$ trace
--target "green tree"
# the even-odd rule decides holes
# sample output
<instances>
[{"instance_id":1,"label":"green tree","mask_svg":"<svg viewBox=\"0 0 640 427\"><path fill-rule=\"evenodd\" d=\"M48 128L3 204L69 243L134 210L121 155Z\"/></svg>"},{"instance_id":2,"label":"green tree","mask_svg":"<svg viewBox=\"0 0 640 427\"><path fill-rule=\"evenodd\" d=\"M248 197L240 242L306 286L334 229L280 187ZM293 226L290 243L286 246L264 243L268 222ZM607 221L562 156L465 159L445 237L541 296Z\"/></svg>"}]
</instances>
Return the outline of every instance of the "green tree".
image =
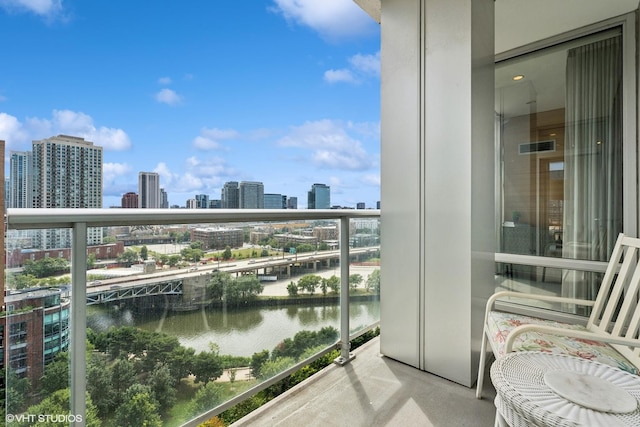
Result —
<instances>
[{"instance_id":1,"label":"green tree","mask_svg":"<svg viewBox=\"0 0 640 427\"><path fill-rule=\"evenodd\" d=\"M166 364L158 364L147 380L147 383L164 414L170 410L177 400L176 395L177 391L170 370Z\"/></svg>"},{"instance_id":2,"label":"green tree","mask_svg":"<svg viewBox=\"0 0 640 427\"><path fill-rule=\"evenodd\" d=\"M217 271L211 274L211 278L207 287L207 294L210 299L217 301L221 300L228 285L232 280L230 274L221 271Z\"/></svg>"},{"instance_id":3,"label":"green tree","mask_svg":"<svg viewBox=\"0 0 640 427\"><path fill-rule=\"evenodd\" d=\"M103 239L103 244L109 244L116 243L117 241L116 237L112 236L105 236Z\"/></svg>"},{"instance_id":4,"label":"green tree","mask_svg":"<svg viewBox=\"0 0 640 427\"><path fill-rule=\"evenodd\" d=\"M329 249L329 247L327 243L325 242L321 242L318 247L318 250L325 251Z\"/></svg>"},{"instance_id":5,"label":"green tree","mask_svg":"<svg viewBox=\"0 0 640 427\"><path fill-rule=\"evenodd\" d=\"M168 260L168 264L170 267L174 267L180 263L181 259L182 258L178 255L171 255Z\"/></svg>"},{"instance_id":6,"label":"green tree","mask_svg":"<svg viewBox=\"0 0 640 427\"><path fill-rule=\"evenodd\" d=\"M126 265L129 266L138 261L139 258L138 253L131 249L127 249L121 254L117 257L117 261Z\"/></svg>"},{"instance_id":7,"label":"green tree","mask_svg":"<svg viewBox=\"0 0 640 427\"><path fill-rule=\"evenodd\" d=\"M69 269L69 262L63 258L56 258L48 257L36 261L26 260L23 265L23 274L31 275L37 278L47 277L50 276L67 272Z\"/></svg>"},{"instance_id":8,"label":"green tree","mask_svg":"<svg viewBox=\"0 0 640 427\"><path fill-rule=\"evenodd\" d=\"M6 376L4 384L5 384L5 393L2 393L2 398L6 400L2 406L3 410L5 407L8 414L16 414L22 412L26 402L26 398L29 394L31 390L31 384L28 378L19 378L13 369L8 368L3 370L2 371L2 377Z\"/></svg>"},{"instance_id":9,"label":"green tree","mask_svg":"<svg viewBox=\"0 0 640 427\"><path fill-rule=\"evenodd\" d=\"M93 362L87 368L87 391L95 405L99 415L103 418L112 412L115 408L116 399L111 381L112 375L111 368L100 363Z\"/></svg>"},{"instance_id":10,"label":"green tree","mask_svg":"<svg viewBox=\"0 0 640 427\"><path fill-rule=\"evenodd\" d=\"M368 277L366 281L366 285L367 291L372 292L378 294L380 293L380 269L375 269Z\"/></svg>"},{"instance_id":11,"label":"green tree","mask_svg":"<svg viewBox=\"0 0 640 427\"><path fill-rule=\"evenodd\" d=\"M36 277L30 274L26 274L22 273L24 274L11 275L8 277L14 278L10 282L15 289L19 290L37 286L38 281Z\"/></svg>"},{"instance_id":12,"label":"green tree","mask_svg":"<svg viewBox=\"0 0 640 427\"><path fill-rule=\"evenodd\" d=\"M162 422L159 413L159 407L158 403L153 396L151 389L147 386L140 384L134 384L125 391L123 402L116 411L116 421L118 426L123 427L162 427Z\"/></svg>"},{"instance_id":13,"label":"green tree","mask_svg":"<svg viewBox=\"0 0 640 427\"><path fill-rule=\"evenodd\" d=\"M226 247L222 255L223 260L228 260L232 258L232 254L230 246L226 246Z\"/></svg>"},{"instance_id":14,"label":"green tree","mask_svg":"<svg viewBox=\"0 0 640 427\"><path fill-rule=\"evenodd\" d=\"M143 245L140 250L140 258L143 260L147 260L148 258L148 249L146 245Z\"/></svg>"},{"instance_id":15,"label":"green tree","mask_svg":"<svg viewBox=\"0 0 640 427\"><path fill-rule=\"evenodd\" d=\"M70 388L65 388L48 395L38 404L33 406L28 409L28 414L37 416L39 415L48 414L53 416L69 414L70 400ZM97 410L90 397L87 393L86 398L86 418L75 424L90 427L99 427L102 425L97 413ZM37 427L58 427L63 424L55 418L49 419L38 420Z\"/></svg>"},{"instance_id":16,"label":"green tree","mask_svg":"<svg viewBox=\"0 0 640 427\"><path fill-rule=\"evenodd\" d=\"M50 394L58 390L64 389L69 387L69 357L68 352L60 352L55 356L53 361L45 366L44 373L41 379L41 389L46 394Z\"/></svg>"},{"instance_id":17,"label":"green tree","mask_svg":"<svg viewBox=\"0 0 640 427\"><path fill-rule=\"evenodd\" d=\"M269 251L266 249L262 249L260 256L261 257L268 257L269 255Z\"/></svg>"},{"instance_id":18,"label":"green tree","mask_svg":"<svg viewBox=\"0 0 640 427\"><path fill-rule=\"evenodd\" d=\"M322 278L319 275L308 274L301 277L298 281L298 287L299 289L307 292L312 295L314 294L315 290L320 283Z\"/></svg>"},{"instance_id":19,"label":"green tree","mask_svg":"<svg viewBox=\"0 0 640 427\"><path fill-rule=\"evenodd\" d=\"M269 360L264 363L261 368L260 373L259 379L265 380L274 376L280 373L289 368L295 364L295 359L290 357L280 357L273 360Z\"/></svg>"},{"instance_id":20,"label":"green tree","mask_svg":"<svg viewBox=\"0 0 640 427\"><path fill-rule=\"evenodd\" d=\"M296 282L291 281L287 287L287 291L289 296L293 297L298 295L298 286L294 283Z\"/></svg>"},{"instance_id":21,"label":"green tree","mask_svg":"<svg viewBox=\"0 0 640 427\"><path fill-rule=\"evenodd\" d=\"M296 250L298 253L302 253L311 252L315 251L316 249L315 245L307 244L299 244L298 246L297 244Z\"/></svg>"},{"instance_id":22,"label":"green tree","mask_svg":"<svg viewBox=\"0 0 640 427\"><path fill-rule=\"evenodd\" d=\"M333 293L338 293L340 289L340 278L337 276L333 275L327 280L327 284Z\"/></svg>"},{"instance_id":23,"label":"green tree","mask_svg":"<svg viewBox=\"0 0 640 427\"><path fill-rule=\"evenodd\" d=\"M126 390L137 382L136 375L137 374L134 363L127 359L120 358L115 361L112 367L112 378L111 382L116 402L115 403L117 407L122 403Z\"/></svg>"},{"instance_id":24,"label":"green tree","mask_svg":"<svg viewBox=\"0 0 640 427\"><path fill-rule=\"evenodd\" d=\"M263 292L264 287L256 275L252 274L241 276L235 279L238 287L239 295L242 301L245 301L255 299L259 294Z\"/></svg>"},{"instance_id":25,"label":"green tree","mask_svg":"<svg viewBox=\"0 0 640 427\"><path fill-rule=\"evenodd\" d=\"M194 416L202 413L222 403L224 394L224 388L219 384L210 381L198 390L195 395L189 406L189 413Z\"/></svg>"},{"instance_id":26,"label":"green tree","mask_svg":"<svg viewBox=\"0 0 640 427\"><path fill-rule=\"evenodd\" d=\"M175 383L178 384L181 378L185 378L191 374L191 372L195 357L195 349L180 346L167 356L166 362L168 366Z\"/></svg>"},{"instance_id":27,"label":"green tree","mask_svg":"<svg viewBox=\"0 0 640 427\"><path fill-rule=\"evenodd\" d=\"M96 255L93 253L92 253L88 255L87 260L87 267L88 269L92 269L95 266L96 262Z\"/></svg>"},{"instance_id":28,"label":"green tree","mask_svg":"<svg viewBox=\"0 0 640 427\"><path fill-rule=\"evenodd\" d=\"M198 249L202 250L204 246L204 243L201 241L195 241L191 243L190 246L191 249Z\"/></svg>"},{"instance_id":29,"label":"green tree","mask_svg":"<svg viewBox=\"0 0 640 427\"><path fill-rule=\"evenodd\" d=\"M358 274L351 274L349 277L349 282L351 289L355 289L362 283L364 279L363 279L362 275Z\"/></svg>"},{"instance_id":30,"label":"green tree","mask_svg":"<svg viewBox=\"0 0 640 427\"><path fill-rule=\"evenodd\" d=\"M264 351L254 353L251 358L251 365L250 363L252 375L256 378L260 377L261 373L261 368L264 363L269 359L269 350L262 350Z\"/></svg>"},{"instance_id":31,"label":"green tree","mask_svg":"<svg viewBox=\"0 0 640 427\"><path fill-rule=\"evenodd\" d=\"M169 263L169 256L165 254L161 254L160 256L159 254L159 261L164 265Z\"/></svg>"},{"instance_id":32,"label":"green tree","mask_svg":"<svg viewBox=\"0 0 640 427\"><path fill-rule=\"evenodd\" d=\"M201 382L206 383L213 381L221 376L223 372L222 366L217 352L207 352L206 351L199 353L195 356L193 365L192 372L195 377L195 383Z\"/></svg>"}]
</instances>

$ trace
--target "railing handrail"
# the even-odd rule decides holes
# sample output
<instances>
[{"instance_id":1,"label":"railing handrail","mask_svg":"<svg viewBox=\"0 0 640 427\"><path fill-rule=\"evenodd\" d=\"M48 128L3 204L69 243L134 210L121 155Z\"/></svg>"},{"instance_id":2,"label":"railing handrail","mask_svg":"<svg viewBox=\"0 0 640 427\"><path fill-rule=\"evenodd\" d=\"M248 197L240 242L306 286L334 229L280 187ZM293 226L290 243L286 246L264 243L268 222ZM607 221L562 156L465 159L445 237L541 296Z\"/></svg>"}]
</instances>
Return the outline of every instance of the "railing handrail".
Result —
<instances>
[{"instance_id":1,"label":"railing handrail","mask_svg":"<svg viewBox=\"0 0 640 427\"><path fill-rule=\"evenodd\" d=\"M297 220L322 220L346 218L371 218L380 217L380 210L364 209L161 209L123 208L100 209L70 208L34 209L13 208L7 209L6 220L9 229L30 229L71 228L77 223L85 223L89 227L101 227L131 225L205 224L214 223L257 222Z\"/></svg>"}]
</instances>

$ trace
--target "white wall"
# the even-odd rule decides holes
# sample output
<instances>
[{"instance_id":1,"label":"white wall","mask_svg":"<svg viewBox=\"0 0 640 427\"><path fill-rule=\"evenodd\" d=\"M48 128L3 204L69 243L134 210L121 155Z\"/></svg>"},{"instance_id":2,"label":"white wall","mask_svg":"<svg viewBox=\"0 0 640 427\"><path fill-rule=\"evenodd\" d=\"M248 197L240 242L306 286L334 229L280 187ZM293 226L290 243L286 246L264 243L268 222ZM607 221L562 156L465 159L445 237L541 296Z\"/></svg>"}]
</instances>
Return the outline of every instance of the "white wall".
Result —
<instances>
[{"instance_id":1,"label":"white wall","mask_svg":"<svg viewBox=\"0 0 640 427\"><path fill-rule=\"evenodd\" d=\"M493 27L493 0L385 0L382 4L381 165L382 244L381 350L385 355L468 386L475 382L484 302L493 291L494 204L493 69L493 32L486 29Z\"/></svg>"}]
</instances>

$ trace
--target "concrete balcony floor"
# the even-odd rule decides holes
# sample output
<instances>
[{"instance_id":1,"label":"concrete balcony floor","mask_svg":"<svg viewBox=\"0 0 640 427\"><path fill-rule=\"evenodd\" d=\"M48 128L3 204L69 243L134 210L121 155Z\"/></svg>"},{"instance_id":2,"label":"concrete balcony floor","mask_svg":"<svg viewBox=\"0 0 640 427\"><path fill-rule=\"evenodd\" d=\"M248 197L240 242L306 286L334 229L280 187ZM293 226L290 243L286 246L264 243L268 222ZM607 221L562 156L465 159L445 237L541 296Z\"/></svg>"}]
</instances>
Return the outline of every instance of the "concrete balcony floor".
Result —
<instances>
[{"instance_id":1,"label":"concrete balcony floor","mask_svg":"<svg viewBox=\"0 0 640 427\"><path fill-rule=\"evenodd\" d=\"M382 356L379 352L379 337L354 351L356 358L344 367L332 365L235 423L234 426L346 426L350 427L359 426L367 427L382 426L493 426L495 415L494 399L495 391L488 376L485 381L484 398L480 400L475 399L475 389L465 387Z\"/></svg>"}]
</instances>

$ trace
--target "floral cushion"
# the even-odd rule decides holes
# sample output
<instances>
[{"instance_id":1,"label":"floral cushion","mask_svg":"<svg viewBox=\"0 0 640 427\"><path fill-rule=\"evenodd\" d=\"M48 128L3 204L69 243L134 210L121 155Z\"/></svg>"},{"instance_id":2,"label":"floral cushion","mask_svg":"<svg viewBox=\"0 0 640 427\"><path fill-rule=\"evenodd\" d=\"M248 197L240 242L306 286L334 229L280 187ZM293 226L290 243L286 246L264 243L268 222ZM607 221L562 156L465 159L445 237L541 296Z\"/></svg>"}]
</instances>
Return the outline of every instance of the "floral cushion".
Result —
<instances>
[{"instance_id":1,"label":"floral cushion","mask_svg":"<svg viewBox=\"0 0 640 427\"><path fill-rule=\"evenodd\" d=\"M562 336L537 332L526 332L517 337L513 346L514 351L540 351L574 356L592 360L613 366L636 375L639 373L636 367L610 345L597 341ZM558 322L510 313L492 311L488 316L488 328L493 350L497 357L504 355L505 340L511 330L518 326L526 324L537 324L576 330L586 330L584 326Z\"/></svg>"}]
</instances>

